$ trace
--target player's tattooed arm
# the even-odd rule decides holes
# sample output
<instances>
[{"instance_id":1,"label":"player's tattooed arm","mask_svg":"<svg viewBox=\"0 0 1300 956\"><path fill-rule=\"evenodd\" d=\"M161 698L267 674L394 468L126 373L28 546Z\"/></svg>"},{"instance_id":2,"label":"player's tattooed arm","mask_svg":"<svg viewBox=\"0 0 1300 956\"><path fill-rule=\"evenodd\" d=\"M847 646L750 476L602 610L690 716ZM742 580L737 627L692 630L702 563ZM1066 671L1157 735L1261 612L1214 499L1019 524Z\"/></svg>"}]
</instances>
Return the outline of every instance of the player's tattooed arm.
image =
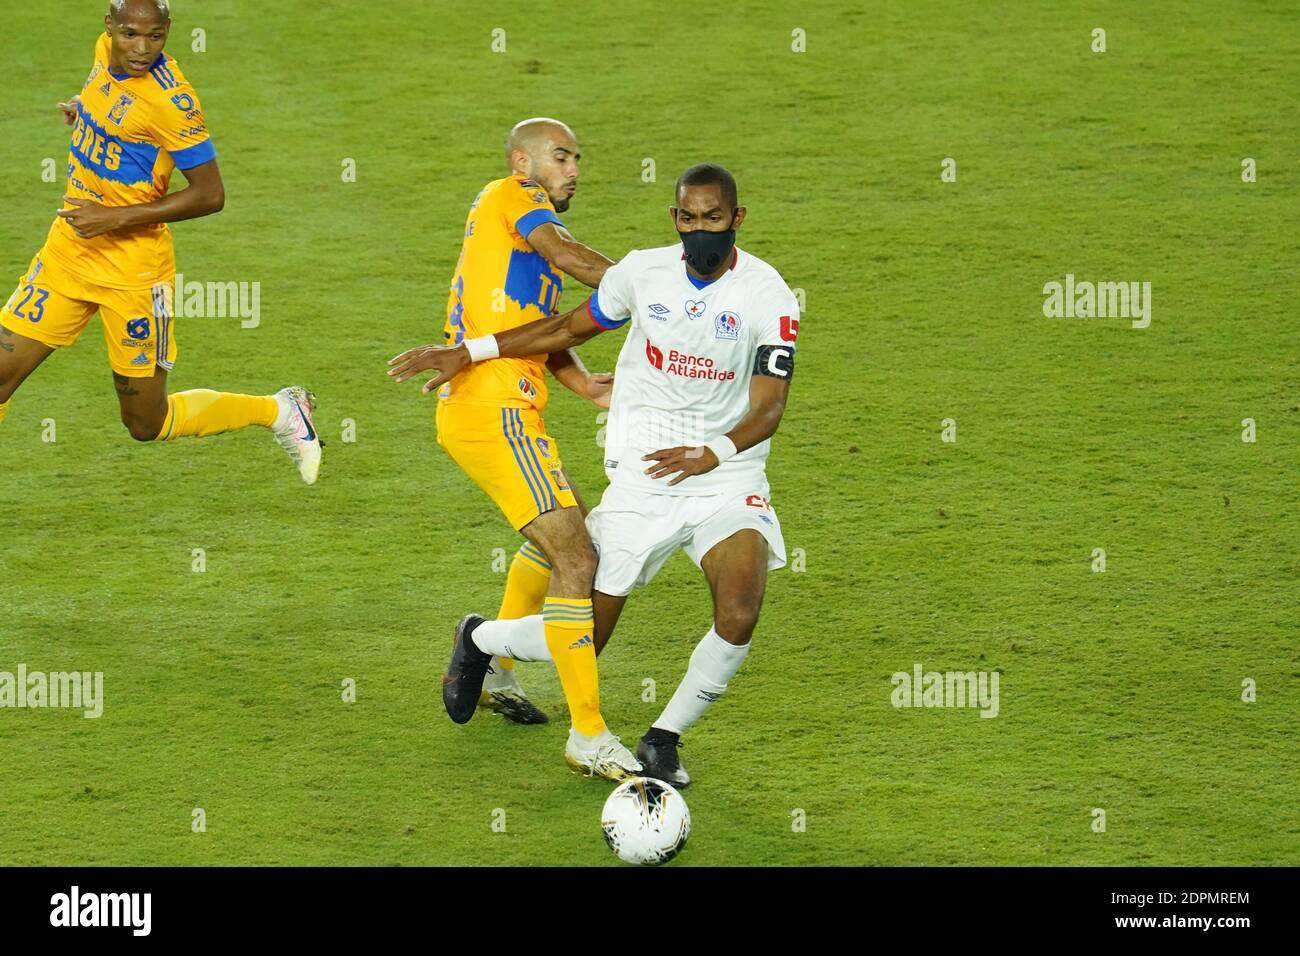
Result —
<instances>
[{"instance_id":1,"label":"player's tattooed arm","mask_svg":"<svg viewBox=\"0 0 1300 956\"><path fill-rule=\"evenodd\" d=\"M528 233L527 242L557 268L590 287L597 288L606 271L614 262L599 252L576 240L564 227L552 222L542 224Z\"/></svg>"},{"instance_id":2,"label":"player's tattooed arm","mask_svg":"<svg viewBox=\"0 0 1300 956\"><path fill-rule=\"evenodd\" d=\"M750 382L749 393L750 410L738 424L719 441L715 439L704 446L695 447L683 446L658 451L642 457L644 461L653 462L645 473L656 479L673 476L668 485L675 485L689 477L707 473L717 467L721 462L714 448L729 442L735 446L727 457L752 447L772 437L776 432L783 416L789 391L789 379L755 373Z\"/></svg>"},{"instance_id":3,"label":"player's tattooed arm","mask_svg":"<svg viewBox=\"0 0 1300 956\"><path fill-rule=\"evenodd\" d=\"M613 382L613 376L605 373L590 374L575 350L567 349L548 355L547 368L558 381L571 391L580 396L591 401L601 408L609 409Z\"/></svg>"},{"instance_id":4,"label":"player's tattooed arm","mask_svg":"<svg viewBox=\"0 0 1300 956\"><path fill-rule=\"evenodd\" d=\"M577 346L605 330L594 322L585 304L567 313L549 317L485 338L494 340L495 357L525 357L553 354ZM423 371L437 371L437 376L424 384L422 392L427 395L452 379L474 361L466 344L447 347L429 346L410 349L388 361L388 375L401 384Z\"/></svg>"},{"instance_id":5,"label":"player's tattooed arm","mask_svg":"<svg viewBox=\"0 0 1300 956\"><path fill-rule=\"evenodd\" d=\"M0 326L0 349L10 353L14 352L15 347L12 341L13 333L7 328Z\"/></svg>"},{"instance_id":6,"label":"player's tattooed arm","mask_svg":"<svg viewBox=\"0 0 1300 956\"><path fill-rule=\"evenodd\" d=\"M79 237L89 239L112 232L141 226L183 221L213 214L224 208L224 186L216 159L184 171L188 186L153 202L129 206L107 207L90 201L65 197L64 203L68 208L60 209L57 215L68 221Z\"/></svg>"}]
</instances>

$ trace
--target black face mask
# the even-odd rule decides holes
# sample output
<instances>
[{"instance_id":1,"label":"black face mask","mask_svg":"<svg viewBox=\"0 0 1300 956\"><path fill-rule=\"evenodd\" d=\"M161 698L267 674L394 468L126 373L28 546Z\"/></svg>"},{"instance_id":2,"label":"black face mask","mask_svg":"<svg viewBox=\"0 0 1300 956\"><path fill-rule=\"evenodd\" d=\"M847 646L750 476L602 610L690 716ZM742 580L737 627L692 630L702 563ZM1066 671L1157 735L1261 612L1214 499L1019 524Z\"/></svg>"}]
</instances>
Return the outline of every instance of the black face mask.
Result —
<instances>
[{"instance_id":1,"label":"black face mask","mask_svg":"<svg viewBox=\"0 0 1300 956\"><path fill-rule=\"evenodd\" d=\"M687 261L700 275L709 275L718 270L731 254L735 243L736 232L734 228L720 232L702 230L678 233L683 244Z\"/></svg>"}]
</instances>

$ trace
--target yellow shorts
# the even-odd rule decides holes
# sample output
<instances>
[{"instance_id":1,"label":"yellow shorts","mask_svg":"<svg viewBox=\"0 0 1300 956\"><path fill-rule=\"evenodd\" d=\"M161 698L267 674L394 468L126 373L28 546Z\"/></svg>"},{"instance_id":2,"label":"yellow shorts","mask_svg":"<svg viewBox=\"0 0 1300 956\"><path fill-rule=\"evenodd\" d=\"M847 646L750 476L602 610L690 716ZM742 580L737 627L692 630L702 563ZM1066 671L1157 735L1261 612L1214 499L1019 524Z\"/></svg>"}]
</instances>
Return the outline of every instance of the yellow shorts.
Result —
<instances>
[{"instance_id":1,"label":"yellow shorts","mask_svg":"<svg viewBox=\"0 0 1300 956\"><path fill-rule=\"evenodd\" d=\"M133 291L113 289L88 283L56 266L39 252L0 313L0 326L56 349L75 344L95 313L100 312L110 364L114 372L127 377L151 377L156 366L170 371L178 353L172 326L172 282L164 282L147 289Z\"/></svg>"},{"instance_id":2,"label":"yellow shorts","mask_svg":"<svg viewBox=\"0 0 1300 956\"><path fill-rule=\"evenodd\" d=\"M545 434L544 424L537 410L439 401L436 419L438 442L463 471L493 500L516 530L521 529L541 514L559 508L576 506L576 499L564 476L557 446L553 438Z\"/></svg>"}]
</instances>

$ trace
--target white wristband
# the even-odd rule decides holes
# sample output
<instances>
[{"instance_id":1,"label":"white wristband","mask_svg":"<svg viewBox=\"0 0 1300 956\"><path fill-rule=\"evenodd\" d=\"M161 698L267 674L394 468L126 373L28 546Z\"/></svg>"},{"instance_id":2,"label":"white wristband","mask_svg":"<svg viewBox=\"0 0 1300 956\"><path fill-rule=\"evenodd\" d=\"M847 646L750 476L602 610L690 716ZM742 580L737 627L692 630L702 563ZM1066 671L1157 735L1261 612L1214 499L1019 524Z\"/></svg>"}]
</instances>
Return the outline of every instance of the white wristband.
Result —
<instances>
[{"instance_id":1,"label":"white wristband","mask_svg":"<svg viewBox=\"0 0 1300 956\"><path fill-rule=\"evenodd\" d=\"M714 453L720 464L737 455L737 448L733 441L724 434L706 442L704 446Z\"/></svg>"},{"instance_id":2,"label":"white wristband","mask_svg":"<svg viewBox=\"0 0 1300 956\"><path fill-rule=\"evenodd\" d=\"M472 363L499 357L498 343L494 335L463 340Z\"/></svg>"}]
</instances>

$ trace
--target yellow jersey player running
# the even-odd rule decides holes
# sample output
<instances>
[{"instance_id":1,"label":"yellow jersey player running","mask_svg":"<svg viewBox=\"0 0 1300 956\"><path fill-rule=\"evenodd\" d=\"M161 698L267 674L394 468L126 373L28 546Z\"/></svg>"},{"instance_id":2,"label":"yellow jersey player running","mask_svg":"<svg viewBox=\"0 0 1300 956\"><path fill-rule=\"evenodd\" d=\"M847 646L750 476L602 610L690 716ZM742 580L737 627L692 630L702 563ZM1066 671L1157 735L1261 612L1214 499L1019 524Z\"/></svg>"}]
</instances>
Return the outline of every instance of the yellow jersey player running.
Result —
<instances>
[{"instance_id":1,"label":"yellow jersey player running","mask_svg":"<svg viewBox=\"0 0 1300 956\"><path fill-rule=\"evenodd\" d=\"M564 756L573 769L617 781L641 770L641 765L609 730L600 714L591 594L596 562L575 492L564 471L556 441L546 431L541 415L549 399L544 373L548 365L567 386L594 399L609 390L608 378L591 380L571 353L484 360L440 390L437 417L438 443L527 539L513 561L500 619L543 616L536 638L488 653L473 645L472 634L484 618L468 614L455 627L452 658L443 679L443 704L456 724L471 720L489 674L499 675L502 660L554 660L573 722ZM548 317L557 311L564 272L595 288L613 262L572 238L556 214L567 210L577 187L580 155L572 130L557 120L538 118L514 126L505 153L512 174L485 185L471 206L449 297L444 339L453 346ZM516 681L512 693L523 698Z\"/></svg>"},{"instance_id":2,"label":"yellow jersey player running","mask_svg":"<svg viewBox=\"0 0 1300 956\"><path fill-rule=\"evenodd\" d=\"M175 262L169 223L204 217L224 207L224 185L197 95L174 59L163 52L171 24L167 0L112 0L94 55L94 64L80 95L59 106L72 130L65 201L44 243L0 313L0 422L20 384L56 349L74 344L97 311L101 318L124 426L138 441L168 441L187 436L205 437L252 426L269 428L309 484L316 482L322 448L313 425L314 396L298 385L269 396L249 396L202 389L167 394L167 375L178 356L172 309ZM167 195L173 169L181 169L189 187Z\"/></svg>"}]
</instances>

